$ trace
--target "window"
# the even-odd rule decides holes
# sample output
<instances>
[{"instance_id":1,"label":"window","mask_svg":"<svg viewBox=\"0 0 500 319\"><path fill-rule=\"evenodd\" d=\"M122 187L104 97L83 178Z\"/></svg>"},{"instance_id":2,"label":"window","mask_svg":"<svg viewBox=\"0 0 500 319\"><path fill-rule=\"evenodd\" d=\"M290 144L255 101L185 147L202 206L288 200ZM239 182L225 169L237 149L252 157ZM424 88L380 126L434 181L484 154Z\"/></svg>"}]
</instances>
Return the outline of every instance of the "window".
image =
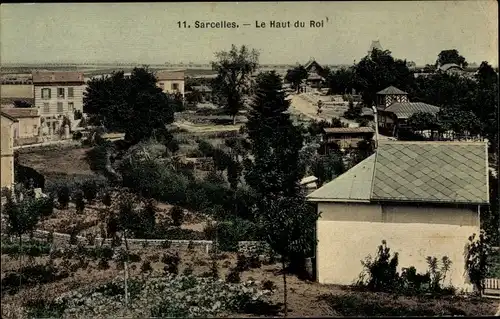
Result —
<instances>
[{"instance_id":1,"label":"window","mask_svg":"<svg viewBox=\"0 0 500 319\"><path fill-rule=\"evenodd\" d=\"M50 99L51 97L51 89L49 88L44 88L41 90L42 98L43 99Z\"/></svg>"},{"instance_id":2,"label":"window","mask_svg":"<svg viewBox=\"0 0 500 319\"><path fill-rule=\"evenodd\" d=\"M68 98L73 98L74 96L74 89L73 87L69 87L68 90Z\"/></svg>"},{"instance_id":3,"label":"window","mask_svg":"<svg viewBox=\"0 0 500 319\"><path fill-rule=\"evenodd\" d=\"M63 88L58 88L57 91L57 97L60 98L64 98L65 94L65 89Z\"/></svg>"},{"instance_id":4,"label":"window","mask_svg":"<svg viewBox=\"0 0 500 319\"><path fill-rule=\"evenodd\" d=\"M72 102L68 102L68 112L74 112L74 103Z\"/></svg>"},{"instance_id":5,"label":"window","mask_svg":"<svg viewBox=\"0 0 500 319\"><path fill-rule=\"evenodd\" d=\"M61 102L57 102L57 111L58 113L62 113L63 111L63 103Z\"/></svg>"},{"instance_id":6,"label":"window","mask_svg":"<svg viewBox=\"0 0 500 319\"><path fill-rule=\"evenodd\" d=\"M177 83L172 83L172 90L177 91L179 88L179 84Z\"/></svg>"},{"instance_id":7,"label":"window","mask_svg":"<svg viewBox=\"0 0 500 319\"><path fill-rule=\"evenodd\" d=\"M43 103L43 111L44 113L48 113L50 112L50 108L49 103Z\"/></svg>"}]
</instances>

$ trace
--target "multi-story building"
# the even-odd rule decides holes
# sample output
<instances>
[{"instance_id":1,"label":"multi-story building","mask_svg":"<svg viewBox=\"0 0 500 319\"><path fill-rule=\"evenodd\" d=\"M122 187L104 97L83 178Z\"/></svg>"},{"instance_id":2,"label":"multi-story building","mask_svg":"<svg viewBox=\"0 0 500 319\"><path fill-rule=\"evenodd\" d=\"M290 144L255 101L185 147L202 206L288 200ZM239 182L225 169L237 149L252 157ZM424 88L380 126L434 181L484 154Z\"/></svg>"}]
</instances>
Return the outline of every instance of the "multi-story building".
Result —
<instances>
[{"instance_id":1,"label":"multi-story building","mask_svg":"<svg viewBox=\"0 0 500 319\"><path fill-rule=\"evenodd\" d=\"M3 112L2 111L0 115L1 119L1 149L0 153L1 157L1 173L0 175L1 179L0 188L12 188L14 181L14 148L13 127L17 120L9 115Z\"/></svg>"},{"instance_id":2,"label":"multi-story building","mask_svg":"<svg viewBox=\"0 0 500 319\"><path fill-rule=\"evenodd\" d=\"M33 87L35 102L35 108L38 108L41 118L44 123L44 127L49 133L53 133L59 130L62 123L63 118L67 117L72 123L75 119L75 113L78 111L83 113L83 93L85 86L84 75L80 72L69 72L59 71L55 72L49 71L37 71L32 74Z\"/></svg>"},{"instance_id":3,"label":"multi-story building","mask_svg":"<svg viewBox=\"0 0 500 319\"><path fill-rule=\"evenodd\" d=\"M185 74L184 70L178 70L174 71L170 70L163 70L156 73L157 81L157 85L161 88L164 93L172 94L179 93L181 94L184 100L185 84Z\"/></svg>"}]
</instances>

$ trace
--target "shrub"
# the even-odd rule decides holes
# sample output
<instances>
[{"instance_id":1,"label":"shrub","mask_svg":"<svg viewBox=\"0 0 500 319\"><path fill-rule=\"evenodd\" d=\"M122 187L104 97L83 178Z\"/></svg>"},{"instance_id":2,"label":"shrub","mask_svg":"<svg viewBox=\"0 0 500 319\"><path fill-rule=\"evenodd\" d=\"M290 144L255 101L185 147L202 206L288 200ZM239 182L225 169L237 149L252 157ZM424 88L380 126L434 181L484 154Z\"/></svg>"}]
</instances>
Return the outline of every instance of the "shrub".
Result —
<instances>
[{"instance_id":1,"label":"shrub","mask_svg":"<svg viewBox=\"0 0 500 319\"><path fill-rule=\"evenodd\" d=\"M72 139L76 141L80 141L81 140L83 136L82 132L78 131L76 132L74 132L72 136Z\"/></svg>"},{"instance_id":2,"label":"shrub","mask_svg":"<svg viewBox=\"0 0 500 319\"><path fill-rule=\"evenodd\" d=\"M105 191L103 195L101 200L104 205L108 207L112 205L112 200L110 191L108 190L109 191Z\"/></svg>"},{"instance_id":3,"label":"shrub","mask_svg":"<svg viewBox=\"0 0 500 319\"><path fill-rule=\"evenodd\" d=\"M398 253L396 253L391 257L390 251L385 240L384 239L378 249L377 255L373 261L370 255L361 263L369 276L367 286L370 290L377 291L389 291L396 288L399 280L397 271L398 261ZM362 278L360 282L361 283L364 278Z\"/></svg>"},{"instance_id":4,"label":"shrub","mask_svg":"<svg viewBox=\"0 0 500 319\"><path fill-rule=\"evenodd\" d=\"M188 264L186 268L183 271L183 275L185 276L189 276L193 274L193 268L191 264Z\"/></svg>"},{"instance_id":5,"label":"shrub","mask_svg":"<svg viewBox=\"0 0 500 319\"><path fill-rule=\"evenodd\" d=\"M230 283L239 283L241 282L240 273L238 269L236 268L232 268L228 273L226 277L226 281Z\"/></svg>"},{"instance_id":6,"label":"shrub","mask_svg":"<svg viewBox=\"0 0 500 319\"><path fill-rule=\"evenodd\" d=\"M150 262L148 261L144 261L141 266L141 272L151 272L153 269Z\"/></svg>"},{"instance_id":7,"label":"shrub","mask_svg":"<svg viewBox=\"0 0 500 319\"><path fill-rule=\"evenodd\" d=\"M28 317L33 318L61 318L67 306L65 300L57 301L48 301L42 298L36 298L38 299L28 301L24 305L27 309L27 313Z\"/></svg>"},{"instance_id":8,"label":"shrub","mask_svg":"<svg viewBox=\"0 0 500 319\"><path fill-rule=\"evenodd\" d=\"M162 241L160 245L161 248L164 249L169 249L171 246L171 241L167 240L163 241Z\"/></svg>"},{"instance_id":9,"label":"shrub","mask_svg":"<svg viewBox=\"0 0 500 319\"><path fill-rule=\"evenodd\" d=\"M468 238L469 242L466 251L466 270L469 277L478 292L483 292L483 282L491 267L491 262L489 257L492 253L492 249L490 245L489 241L485 233L482 230L478 238L477 238L475 233Z\"/></svg>"},{"instance_id":10,"label":"shrub","mask_svg":"<svg viewBox=\"0 0 500 319\"><path fill-rule=\"evenodd\" d=\"M250 269L250 263L247 257L243 254L238 254L237 257L237 262L236 269L240 271L245 271Z\"/></svg>"},{"instance_id":11,"label":"shrub","mask_svg":"<svg viewBox=\"0 0 500 319\"><path fill-rule=\"evenodd\" d=\"M273 291L277 289L277 286L273 283L275 282L268 280L264 280L262 284L262 289L265 290Z\"/></svg>"},{"instance_id":12,"label":"shrub","mask_svg":"<svg viewBox=\"0 0 500 319\"><path fill-rule=\"evenodd\" d=\"M169 253L163 255L161 259L161 262L165 264L164 269L165 272L177 275L178 273L178 267L180 263L180 257L178 253L173 254Z\"/></svg>"},{"instance_id":13,"label":"shrub","mask_svg":"<svg viewBox=\"0 0 500 319\"><path fill-rule=\"evenodd\" d=\"M102 270L106 270L110 268L110 266L108 260L102 258L102 259L99 260L97 267L97 269Z\"/></svg>"},{"instance_id":14,"label":"shrub","mask_svg":"<svg viewBox=\"0 0 500 319\"><path fill-rule=\"evenodd\" d=\"M173 206L170 210L170 214L173 222L173 225L178 227L182 225L184 217L184 211L182 207L177 206Z\"/></svg>"},{"instance_id":15,"label":"shrub","mask_svg":"<svg viewBox=\"0 0 500 319\"><path fill-rule=\"evenodd\" d=\"M219 277L218 265L216 260L214 259L213 258L211 264L210 268L210 272L211 278L218 279Z\"/></svg>"},{"instance_id":16,"label":"shrub","mask_svg":"<svg viewBox=\"0 0 500 319\"><path fill-rule=\"evenodd\" d=\"M100 186L95 180L87 179L89 180L86 180L82 183L81 188L83 192L84 197L87 201L89 203L93 202L96 199Z\"/></svg>"},{"instance_id":17,"label":"shrub","mask_svg":"<svg viewBox=\"0 0 500 319\"><path fill-rule=\"evenodd\" d=\"M79 214L83 213L85 207L84 196L83 192L81 190L77 190L74 195L73 198L73 199L75 203L76 210Z\"/></svg>"},{"instance_id":18,"label":"shrub","mask_svg":"<svg viewBox=\"0 0 500 319\"><path fill-rule=\"evenodd\" d=\"M59 205L63 208L67 208L70 200L70 190L68 186L64 185L62 186L60 186L57 190L57 198Z\"/></svg>"}]
</instances>

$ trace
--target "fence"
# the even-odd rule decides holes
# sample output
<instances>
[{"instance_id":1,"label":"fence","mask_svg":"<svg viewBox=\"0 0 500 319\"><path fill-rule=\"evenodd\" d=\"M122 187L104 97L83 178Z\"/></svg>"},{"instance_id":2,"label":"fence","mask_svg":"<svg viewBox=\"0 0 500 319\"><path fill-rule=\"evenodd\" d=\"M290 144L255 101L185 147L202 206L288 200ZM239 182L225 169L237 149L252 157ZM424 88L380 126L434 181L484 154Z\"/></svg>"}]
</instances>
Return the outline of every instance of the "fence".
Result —
<instances>
[{"instance_id":1,"label":"fence","mask_svg":"<svg viewBox=\"0 0 500 319\"><path fill-rule=\"evenodd\" d=\"M193 247L205 248L207 252L212 248L214 244L212 240L186 240L164 239L127 239L127 241L130 249L139 249L145 246L156 247L167 244L171 247L182 249L187 249L190 244ZM267 243L262 241L238 241L238 252L247 255L257 254L262 255L268 255L271 250ZM112 244L112 239L104 239L100 237L93 238L94 244L87 237L81 236L75 236L76 243L92 246L96 243L100 244L101 243L106 246ZM71 236L68 234L52 232L53 240L56 245L70 245ZM32 237L39 240L46 240L51 232L42 230L35 230ZM29 236L25 236L27 239Z\"/></svg>"}]
</instances>

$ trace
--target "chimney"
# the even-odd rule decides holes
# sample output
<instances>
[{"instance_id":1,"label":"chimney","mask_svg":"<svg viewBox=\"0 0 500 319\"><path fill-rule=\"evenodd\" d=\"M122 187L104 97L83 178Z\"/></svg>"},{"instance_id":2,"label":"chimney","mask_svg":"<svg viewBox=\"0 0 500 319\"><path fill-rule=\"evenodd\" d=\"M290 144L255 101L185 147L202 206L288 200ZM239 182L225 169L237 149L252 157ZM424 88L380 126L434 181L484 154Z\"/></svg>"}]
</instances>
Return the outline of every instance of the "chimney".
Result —
<instances>
[{"instance_id":1,"label":"chimney","mask_svg":"<svg viewBox=\"0 0 500 319\"><path fill-rule=\"evenodd\" d=\"M372 109L374 113L375 127L375 149L379 148L378 147L379 134L378 127L378 114L377 109L375 105L372 105Z\"/></svg>"}]
</instances>

